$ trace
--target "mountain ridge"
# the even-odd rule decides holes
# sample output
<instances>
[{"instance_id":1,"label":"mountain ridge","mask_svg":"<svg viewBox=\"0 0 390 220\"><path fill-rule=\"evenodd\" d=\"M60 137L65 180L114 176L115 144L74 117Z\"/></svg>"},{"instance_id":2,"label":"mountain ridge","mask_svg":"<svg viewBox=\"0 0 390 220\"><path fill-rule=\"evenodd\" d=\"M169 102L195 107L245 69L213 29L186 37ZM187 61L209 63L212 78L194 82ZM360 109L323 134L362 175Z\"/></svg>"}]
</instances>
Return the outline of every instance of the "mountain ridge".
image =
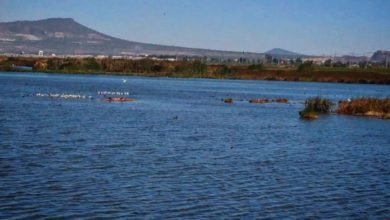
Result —
<instances>
[{"instance_id":1,"label":"mountain ridge","mask_svg":"<svg viewBox=\"0 0 390 220\"><path fill-rule=\"evenodd\" d=\"M1 52L19 53L23 52L28 53L36 53L40 50L50 53L72 55L84 55L88 54L95 55L129 55L144 54L163 55L196 56L204 56L215 57L220 56L235 57L260 58L264 55L261 53L246 53L230 51L213 50L183 47L161 45L131 41L118 38L107 35L80 24L71 18L50 18L46 19L33 21L0 22L0 46Z\"/></svg>"},{"instance_id":2,"label":"mountain ridge","mask_svg":"<svg viewBox=\"0 0 390 220\"><path fill-rule=\"evenodd\" d=\"M250 59L263 59L266 53L230 51L174 46L161 45L157 44L131 41L111 36L95 30L79 23L72 18L50 18L32 21L27 20L4 22L0 22L0 52L5 53L21 53L36 54L41 49L45 54L72 55L136 55L143 54L169 56L201 56L231 59L240 57ZM291 56L299 54L281 49Z\"/></svg>"},{"instance_id":3,"label":"mountain ridge","mask_svg":"<svg viewBox=\"0 0 390 220\"><path fill-rule=\"evenodd\" d=\"M290 51L289 51L285 49L279 48L274 48L270 50L265 52L265 54L275 56L285 56L289 57L293 56L291 57L301 56L305 56L305 55Z\"/></svg>"},{"instance_id":4,"label":"mountain ridge","mask_svg":"<svg viewBox=\"0 0 390 220\"><path fill-rule=\"evenodd\" d=\"M384 50L379 50L375 52L374 53L371 57L370 60L374 62L389 62L390 60L390 51Z\"/></svg>"}]
</instances>

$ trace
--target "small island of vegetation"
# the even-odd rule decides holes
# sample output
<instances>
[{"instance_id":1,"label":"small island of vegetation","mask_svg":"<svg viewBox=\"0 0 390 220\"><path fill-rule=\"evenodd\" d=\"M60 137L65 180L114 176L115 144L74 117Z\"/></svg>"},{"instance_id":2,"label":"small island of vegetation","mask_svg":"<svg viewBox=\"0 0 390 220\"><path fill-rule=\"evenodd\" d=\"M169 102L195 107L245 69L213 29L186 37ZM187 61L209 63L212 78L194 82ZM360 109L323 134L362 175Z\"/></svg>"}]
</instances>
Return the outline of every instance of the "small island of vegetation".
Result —
<instances>
[{"instance_id":1,"label":"small island of vegetation","mask_svg":"<svg viewBox=\"0 0 390 220\"><path fill-rule=\"evenodd\" d=\"M320 114L328 114L332 112L339 114L347 115L362 116L373 117L383 119L390 119L390 98L381 99L375 98L365 98L349 99L345 101L340 101L337 109L332 111L334 104L331 100L319 97L315 97L306 99L305 104L305 109L298 113L302 119L317 119Z\"/></svg>"},{"instance_id":2,"label":"small island of vegetation","mask_svg":"<svg viewBox=\"0 0 390 220\"><path fill-rule=\"evenodd\" d=\"M364 116L380 118L385 119L390 119L390 98L381 99L371 98L360 98L351 100L347 101L341 101L337 110L337 113L341 114L350 115Z\"/></svg>"},{"instance_id":3,"label":"small island of vegetation","mask_svg":"<svg viewBox=\"0 0 390 220\"><path fill-rule=\"evenodd\" d=\"M332 106L334 106L334 104L331 100L327 99L324 99L318 96L313 98L308 98L305 102L305 107L303 111L299 112L301 118L310 120L313 119L317 119L319 114L327 114L331 112Z\"/></svg>"}]
</instances>

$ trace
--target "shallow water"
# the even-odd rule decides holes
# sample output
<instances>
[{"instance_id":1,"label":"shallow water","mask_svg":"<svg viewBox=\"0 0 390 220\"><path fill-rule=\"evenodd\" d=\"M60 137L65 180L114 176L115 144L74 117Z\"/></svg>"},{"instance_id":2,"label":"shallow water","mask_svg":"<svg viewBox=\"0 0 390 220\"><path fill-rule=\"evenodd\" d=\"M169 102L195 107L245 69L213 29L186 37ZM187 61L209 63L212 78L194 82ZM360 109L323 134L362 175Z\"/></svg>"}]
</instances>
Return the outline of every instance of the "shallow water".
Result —
<instances>
[{"instance_id":1,"label":"shallow water","mask_svg":"<svg viewBox=\"0 0 390 220\"><path fill-rule=\"evenodd\" d=\"M360 117L329 115L314 121L301 121L297 114L303 107L303 101L308 97L319 95L336 100L364 96L383 97L390 96L390 86L222 80L150 78L103 76L0 73L0 219L57 217L62 218L184 218L188 219L217 218L328 218L369 218L390 219L390 121ZM113 91L128 92L138 101L129 103L109 103L99 100L98 91ZM77 100L52 99L47 97L36 97L36 93L76 94L95 97L95 99ZM291 104L276 104L252 105L246 101L252 98L288 98ZM225 104L221 99L229 97L239 100L233 104Z\"/></svg>"}]
</instances>

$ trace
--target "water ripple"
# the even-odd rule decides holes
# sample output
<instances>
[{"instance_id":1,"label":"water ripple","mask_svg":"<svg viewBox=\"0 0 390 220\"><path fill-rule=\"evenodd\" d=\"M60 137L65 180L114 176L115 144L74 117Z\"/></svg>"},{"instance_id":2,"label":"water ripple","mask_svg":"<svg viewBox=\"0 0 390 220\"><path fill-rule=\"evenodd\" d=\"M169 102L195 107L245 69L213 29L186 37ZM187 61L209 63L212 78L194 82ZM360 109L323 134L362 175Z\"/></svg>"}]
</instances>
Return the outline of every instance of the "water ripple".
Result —
<instances>
[{"instance_id":1,"label":"water ripple","mask_svg":"<svg viewBox=\"0 0 390 220\"><path fill-rule=\"evenodd\" d=\"M297 114L307 96L316 95L320 90L332 99L357 95L377 96L390 95L388 87L368 85L363 86L332 84L270 82L129 78L125 85L115 77L63 76L39 77L33 74L0 75L0 219L99 218L116 219L142 218L163 219L168 218L185 219L244 218L249 219L264 218L269 219L294 218L387 219L390 215L389 203L390 199L390 138L386 131L390 130L390 124L386 121L332 115L313 122L300 121ZM75 100L44 100L34 96L18 96L13 94L35 94L40 91L91 96L96 95L96 91L134 91L139 102L114 105L99 102ZM226 97L243 100L259 97L271 98L284 97L292 100L290 105L250 105L243 101L228 106L219 100Z\"/></svg>"}]
</instances>

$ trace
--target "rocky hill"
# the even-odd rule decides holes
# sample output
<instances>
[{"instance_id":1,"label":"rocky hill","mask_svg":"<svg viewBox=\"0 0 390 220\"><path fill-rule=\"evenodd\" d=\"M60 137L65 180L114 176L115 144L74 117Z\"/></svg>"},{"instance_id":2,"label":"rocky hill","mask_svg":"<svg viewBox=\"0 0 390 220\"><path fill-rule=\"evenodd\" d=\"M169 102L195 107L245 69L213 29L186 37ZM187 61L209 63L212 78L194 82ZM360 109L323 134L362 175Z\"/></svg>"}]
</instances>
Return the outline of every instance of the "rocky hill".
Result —
<instances>
[{"instance_id":1,"label":"rocky hill","mask_svg":"<svg viewBox=\"0 0 390 220\"><path fill-rule=\"evenodd\" d=\"M377 51L372 55L371 60L371 61L376 62L386 62L387 59L387 62L390 62L390 51L379 50Z\"/></svg>"},{"instance_id":2,"label":"rocky hill","mask_svg":"<svg viewBox=\"0 0 390 220\"><path fill-rule=\"evenodd\" d=\"M133 55L146 54L150 55L193 56L221 57L226 58L234 58L241 57L253 59L260 59L265 55L261 53L247 53L227 51L200 49L150 44L124 40L117 38L98 32L80 24L71 18L51 18L43 20L30 21L0 22L0 53L20 53L37 54L40 49L46 54L85 55Z\"/></svg>"},{"instance_id":3,"label":"rocky hill","mask_svg":"<svg viewBox=\"0 0 390 220\"><path fill-rule=\"evenodd\" d=\"M294 58L306 56L301 54L300 54L283 49L279 48L275 48L266 52L264 53L275 58L283 57L281 58Z\"/></svg>"}]
</instances>

